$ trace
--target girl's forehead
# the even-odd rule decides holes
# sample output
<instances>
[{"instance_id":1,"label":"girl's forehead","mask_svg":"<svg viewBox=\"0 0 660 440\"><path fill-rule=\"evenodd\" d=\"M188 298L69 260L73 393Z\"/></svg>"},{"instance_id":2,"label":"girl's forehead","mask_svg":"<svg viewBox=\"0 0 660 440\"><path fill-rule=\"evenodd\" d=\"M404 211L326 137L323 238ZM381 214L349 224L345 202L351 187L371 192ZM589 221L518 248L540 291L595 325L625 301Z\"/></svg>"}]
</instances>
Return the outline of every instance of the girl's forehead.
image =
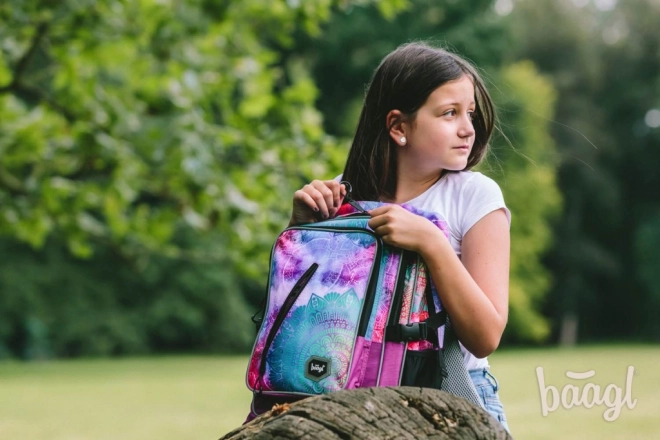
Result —
<instances>
[{"instance_id":1,"label":"girl's forehead","mask_svg":"<svg viewBox=\"0 0 660 440\"><path fill-rule=\"evenodd\" d=\"M429 101L443 101L449 99L457 99L461 101L468 100L472 101L474 98L475 90L472 78L467 75L465 75L455 80L449 81L443 84L434 90L429 97Z\"/></svg>"}]
</instances>

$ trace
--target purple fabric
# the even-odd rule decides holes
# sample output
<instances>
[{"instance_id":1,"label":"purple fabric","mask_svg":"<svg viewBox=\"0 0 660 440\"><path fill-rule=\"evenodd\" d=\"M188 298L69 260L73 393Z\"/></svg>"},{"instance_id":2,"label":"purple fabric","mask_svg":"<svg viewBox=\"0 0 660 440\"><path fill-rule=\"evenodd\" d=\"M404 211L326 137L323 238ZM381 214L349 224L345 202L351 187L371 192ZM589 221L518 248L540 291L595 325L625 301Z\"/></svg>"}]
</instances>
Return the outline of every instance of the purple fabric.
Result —
<instances>
[{"instance_id":1,"label":"purple fabric","mask_svg":"<svg viewBox=\"0 0 660 440\"><path fill-rule=\"evenodd\" d=\"M382 351L383 343L372 342L367 362L366 371L364 375L364 379L362 383L362 387L371 387L376 386L378 382L378 378L380 362Z\"/></svg>"},{"instance_id":2,"label":"purple fabric","mask_svg":"<svg viewBox=\"0 0 660 440\"><path fill-rule=\"evenodd\" d=\"M259 415L255 414L251 409L246 419L243 423L243 425L244 425L255 419L255 418Z\"/></svg>"},{"instance_id":3,"label":"purple fabric","mask_svg":"<svg viewBox=\"0 0 660 440\"><path fill-rule=\"evenodd\" d=\"M385 353L381 370L380 380L377 386L398 386L401 373L402 364L405 348L405 343L391 342L385 342Z\"/></svg>"},{"instance_id":4,"label":"purple fabric","mask_svg":"<svg viewBox=\"0 0 660 440\"><path fill-rule=\"evenodd\" d=\"M353 354L353 360L346 387L346 389L353 389L362 387L363 378L366 370L366 365L368 357L370 351L371 341L367 341L361 336L357 338Z\"/></svg>"}]
</instances>

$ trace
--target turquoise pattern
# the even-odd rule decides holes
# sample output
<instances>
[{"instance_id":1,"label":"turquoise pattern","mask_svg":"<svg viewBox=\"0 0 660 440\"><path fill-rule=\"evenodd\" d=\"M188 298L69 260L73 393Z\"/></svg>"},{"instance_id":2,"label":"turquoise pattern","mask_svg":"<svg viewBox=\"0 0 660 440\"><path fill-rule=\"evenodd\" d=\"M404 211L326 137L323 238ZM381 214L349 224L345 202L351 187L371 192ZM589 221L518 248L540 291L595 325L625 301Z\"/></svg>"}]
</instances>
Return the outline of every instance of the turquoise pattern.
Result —
<instances>
[{"instance_id":1,"label":"turquoise pattern","mask_svg":"<svg viewBox=\"0 0 660 440\"><path fill-rule=\"evenodd\" d=\"M362 304L354 290L351 289L342 294L331 292L322 297L315 294L311 296L308 303L293 310L280 329L267 356L269 371L267 371L268 381L274 389L285 391L321 394L343 389L346 382L357 331L357 324ZM305 374L306 363L311 356L331 359L331 374L318 382L308 379Z\"/></svg>"}]
</instances>

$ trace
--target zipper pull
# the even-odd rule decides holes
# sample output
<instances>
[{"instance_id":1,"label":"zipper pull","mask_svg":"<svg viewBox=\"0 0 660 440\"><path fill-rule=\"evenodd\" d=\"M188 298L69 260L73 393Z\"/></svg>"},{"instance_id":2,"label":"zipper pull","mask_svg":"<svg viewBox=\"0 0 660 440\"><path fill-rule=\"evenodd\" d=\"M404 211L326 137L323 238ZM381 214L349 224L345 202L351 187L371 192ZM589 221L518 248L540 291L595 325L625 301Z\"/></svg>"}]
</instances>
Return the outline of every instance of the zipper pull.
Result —
<instances>
[{"instance_id":1,"label":"zipper pull","mask_svg":"<svg viewBox=\"0 0 660 440\"><path fill-rule=\"evenodd\" d=\"M368 214L368 212L361 207L357 202L351 199L348 199L348 203L355 208L355 209L364 214Z\"/></svg>"},{"instance_id":2,"label":"zipper pull","mask_svg":"<svg viewBox=\"0 0 660 440\"><path fill-rule=\"evenodd\" d=\"M352 187L350 183L347 181L342 181L339 183L345 185L347 191L345 197L344 195L344 199L359 212L364 214L368 214L368 212L361 207L356 201L352 199L351 195L352 191Z\"/></svg>"}]
</instances>

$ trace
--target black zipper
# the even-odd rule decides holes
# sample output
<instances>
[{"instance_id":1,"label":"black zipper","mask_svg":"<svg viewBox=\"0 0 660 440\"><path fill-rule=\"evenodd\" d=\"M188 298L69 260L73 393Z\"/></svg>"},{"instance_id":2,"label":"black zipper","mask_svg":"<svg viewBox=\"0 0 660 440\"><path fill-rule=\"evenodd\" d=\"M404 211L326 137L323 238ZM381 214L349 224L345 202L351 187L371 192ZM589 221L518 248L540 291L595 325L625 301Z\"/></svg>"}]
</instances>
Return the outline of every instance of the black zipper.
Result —
<instances>
[{"instance_id":1,"label":"black zipper","mask_svg":"<svg viewBox=\"0 0 660 440\"><path fill-rule=\"evenodd\" d=\"M365 296L365 301L360 319L358 331L358 336L365 337L370 318L372 314L372 310L376 294L376 288L380 272L380 266L382 255L382 242L380 238L374 235L377 239L376 249L375 264L373 268Z\"/></svg>"},{"instance_id":2,"label":"black zipper","mask_svg":"<svg viewBox=\"0 0 660 440\"><path fill-rule=\"evenodd\" d=\"M265 373L266 365L265 359L274 339L277 334L282 323L286 316L304 288L309 282L311 278L319 266L318 263L313 263L305 272L296 283L288 295L279 312L267 337L261 357L259 372L259 378L261 379Z\"/></svg>"},{"instance_id":3,"label":"black zipper","mask_svg":"<svg viewBox=\"0 0 660 440\"><path fill-rule=\"evenodd\" d=\"M368 212L361 207L357 202L347 197L346 198L347 202L359 212L359 213L364 214L368 214Z\"/></svg>"}]
</instances>

